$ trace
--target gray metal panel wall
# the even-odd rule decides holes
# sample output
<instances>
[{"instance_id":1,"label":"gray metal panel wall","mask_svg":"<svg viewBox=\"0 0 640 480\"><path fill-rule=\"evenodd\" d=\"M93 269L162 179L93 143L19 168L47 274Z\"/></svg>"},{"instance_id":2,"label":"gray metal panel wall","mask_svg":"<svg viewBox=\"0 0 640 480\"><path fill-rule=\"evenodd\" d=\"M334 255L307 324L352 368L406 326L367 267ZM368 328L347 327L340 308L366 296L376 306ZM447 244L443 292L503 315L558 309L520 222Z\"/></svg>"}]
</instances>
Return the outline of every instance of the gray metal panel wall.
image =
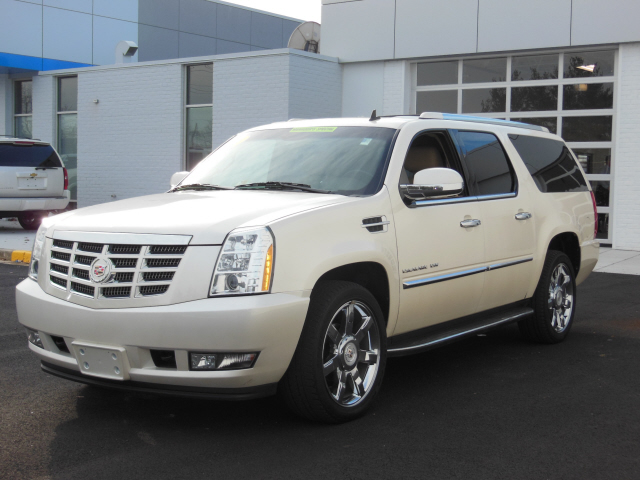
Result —
<instances>
[{"instance_id":1,"label":"gray metal panel wall","mask_svg":"<svg viewBox=\"0 0 640 480\"><path fill-rule=\"evenodd\" d=\"M449 0L445 2L438 0L424 0L418 3L412 0L396 0L396 49L395 56L399 58L428 55L433 56L467 52L476 48L477 34L477 0Z\"/></svg>"},{"instance_id":2,"label":"gray metal panel wall","mask_svg":"<svg viewBox=\"0 0 640 480\"><path fill-rule=\"evenodd\" d=\"M277 16L205 0L139 0L138 20L139 24L139 61L179 58L217 54L228 54L263 49L285 48L291 34L300 23ZM174 40L178 43L169 47L169 42Z\"/></svg>"},{"instance_id":3,"label":"gray metal panel wall","mask_svg":"<svg viewBox=\"0 0 640 480\"><path fill-rule=\"evenodd\" d=\"M322 0L323 37L321 53L348 62L424 57L589 45L640 41L640 30L637 25L640 17L640 0L634 0L371 0Z\"/></svg>"},{"instance_id":4,"label":"gray metal panel wall","mask_svg":"<svg viewBox=\"0 0 640 480\"><path fill-rule=\"evenodd\" d=\"M139 57L139 61L145 61L160 60L179 57L179 31L140 24L138 32Z\"/></svg>"},{"instance_id":5,"label":"gray metal panel wall","mask_svg":"<svg viewBox=\"0 0 640 480\"><path fill-rule=\"evenodd\" d=\"M529 0L481 0L478 21L478 39L477 52L484 52L506 50L545 48L570 45L571 0L537 0L533 2Z\"/></svg>"}]
</instances>

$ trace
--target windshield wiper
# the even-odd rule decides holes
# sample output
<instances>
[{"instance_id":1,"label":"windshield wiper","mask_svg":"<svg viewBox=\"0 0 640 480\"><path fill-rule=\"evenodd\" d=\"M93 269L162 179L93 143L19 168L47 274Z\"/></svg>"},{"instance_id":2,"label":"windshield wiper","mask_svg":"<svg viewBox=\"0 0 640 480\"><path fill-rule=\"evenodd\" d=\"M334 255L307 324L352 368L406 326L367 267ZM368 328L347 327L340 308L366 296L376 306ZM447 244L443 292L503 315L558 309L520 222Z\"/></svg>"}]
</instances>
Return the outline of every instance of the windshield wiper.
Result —
<instances>
[{"instance_id":1,"label":"windshield wiper","mask_svg":"<svg viewBox=\"0 0 640 480\"><path fill-rule=\"evenodd\" d=\"M232 187L225 187L217 185L207 184L199 184L197 183L195 184L179 185L170 190L170 192L185 190L232 190Z\"/></svg>"},{"instance_id":2,"label":"windshield wiper","mask_svg":"<svg viewBox=\"0 0 640 480\"><path fill-rule=\"evenodd\" d=\"M308 184L304 184L285 182L271 181L273 182L260 182L247 184L237 185L234 189L242 189L259 188L279 190L285 189L305 191L305 192L318 193L329 194L333 192L327 190L315 189Z\"/></svg>"}]
</instances>

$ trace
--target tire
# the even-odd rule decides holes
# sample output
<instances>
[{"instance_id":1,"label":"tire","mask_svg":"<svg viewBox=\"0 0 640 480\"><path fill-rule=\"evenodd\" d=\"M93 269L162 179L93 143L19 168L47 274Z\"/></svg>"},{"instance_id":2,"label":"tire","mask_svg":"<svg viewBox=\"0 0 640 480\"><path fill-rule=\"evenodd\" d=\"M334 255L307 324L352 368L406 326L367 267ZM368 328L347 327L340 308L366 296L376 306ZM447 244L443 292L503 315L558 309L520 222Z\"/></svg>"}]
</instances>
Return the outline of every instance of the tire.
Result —
<instances>
[{"instance_id":1,"label":"tire","mask_svg":"<svg viewBox=\"0 0 640 480\"><path fill-rule=\"evenodd\" d=\"M370 407L381 386L386 363L386 328L383 314L376 300L370 292L358 284L344 281L331 281L319 285L313 291L304 327L290 366L280 382L278 390L279 395L294 413L310 420L328 423L339 423L349 421L359 417Z\"/></svg>"},{"instance_id":2,"label":"tire","mask_svg":"<svg viewBox=\"0 0 640 480\"><path fill-rule=\"evenodd\" d=\"M550 250L547 254L540 279L532 300L532 305L534 309L534 315L518 323L521 332L526 339L540 343L549 344L559 343L567 337L572 326L576 308L576 294L575 273L570 259L560 251Z\"/></svg>"},{"instance_id":3,"label":"tire","mask_svg":"<svg viewBox=\"0 0 640 480\"><path fill-rule=\"evenodd\" d=\"M34 211L30 211L21 214L18 218L18 220L23 229L28 230L37 230L40 226L42 220L46 214L44 212Z\"/></svg>"}]
</instances>

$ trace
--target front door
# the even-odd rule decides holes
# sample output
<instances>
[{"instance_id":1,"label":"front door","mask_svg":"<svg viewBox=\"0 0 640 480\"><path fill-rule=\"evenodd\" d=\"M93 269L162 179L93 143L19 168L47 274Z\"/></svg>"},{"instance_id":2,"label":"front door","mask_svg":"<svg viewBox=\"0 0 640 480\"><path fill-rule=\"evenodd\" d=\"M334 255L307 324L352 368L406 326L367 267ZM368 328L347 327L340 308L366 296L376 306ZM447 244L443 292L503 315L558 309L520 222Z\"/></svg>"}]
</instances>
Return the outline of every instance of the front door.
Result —
<instances>
[{"instance_id":1,"label":"front door","mask_svg":"<svg viewBox=\"0 0 640 480\"><path fill-rule=\"evenodd\" d=\"M475 313L478 309L484 281L484 255L485 247L484 226L481 221L481 206L467 190L459 197L449 199L416 201L400 205L394 212L394 220L397 237L398 255L401 281L399 318L394 334L396 335ZM408 151L399 183L412 183L414 174L420 169L437 167L452 168L462 173L460 161L449 133L444 131L424 131L417 134Z\"/></svg>"}]
</instances>

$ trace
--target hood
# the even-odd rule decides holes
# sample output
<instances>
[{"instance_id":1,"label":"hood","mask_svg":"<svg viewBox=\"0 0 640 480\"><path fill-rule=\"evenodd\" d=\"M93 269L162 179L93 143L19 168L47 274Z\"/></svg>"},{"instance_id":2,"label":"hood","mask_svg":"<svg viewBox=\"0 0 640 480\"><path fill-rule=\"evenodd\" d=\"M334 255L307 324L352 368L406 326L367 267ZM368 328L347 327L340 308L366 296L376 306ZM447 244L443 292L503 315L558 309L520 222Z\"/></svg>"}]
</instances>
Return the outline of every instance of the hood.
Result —
<instances>
[{"instance_id":1,"label":"hood","mask_svg":"<svg viewBox=\"0 0 640 480\"><path fill-rule=\"evenodd\" d=\"M88 207L61 215L59 220L52 216L53 227L50 231L71 231L192 235L191 245L214 245L221 244L229 232L238 227L266 225L280 218L308 210L339 203L354 201L354 197L286 191L271 191L231 190L198 192L188 191L160 194L140 197Z\"/></svg>"}]
</instances>

